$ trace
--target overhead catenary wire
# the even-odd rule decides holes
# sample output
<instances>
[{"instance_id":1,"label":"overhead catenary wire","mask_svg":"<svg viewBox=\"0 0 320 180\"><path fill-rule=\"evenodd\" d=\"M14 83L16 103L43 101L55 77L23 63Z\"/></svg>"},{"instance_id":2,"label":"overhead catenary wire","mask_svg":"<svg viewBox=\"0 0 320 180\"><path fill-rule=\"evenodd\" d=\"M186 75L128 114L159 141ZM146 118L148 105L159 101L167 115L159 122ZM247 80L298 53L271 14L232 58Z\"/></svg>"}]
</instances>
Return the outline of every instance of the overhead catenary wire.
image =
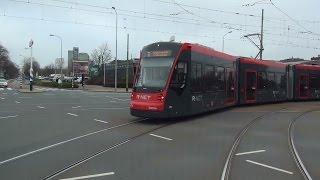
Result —
<instances>
[{"instance_id":1,"label":"overhead catenary wire","mask_svg":"<svg viewBox=\"0 0 320 180\"><path fill-rule=\"evenodd\" d=\"M136 14L140 14L145 15L142 17L136 16L132 16L132 14L122 14L120 15L131 17L160 20L159 19L159 18L156 19L151 17L151 18L146 16L147 15L180 20L195 21L199 22L196 24L203 25L200 23L203 23L218 24L222 26L221 28L227 29L240 30L238 31L243 30L243 29L233 26L255 27L259 28L261 26L257 25L244 24L234 23L224 22L214 21L205 17L203 17L199 16L194 13L191 14L195 15L195 16L206 20L193 19L189 18L180 17L176 17L168 15L159 14L142 12L130 10L122 9L118 9L119 11L131 13ZM76 7L70 6L66 6L56 5L41 3L27 1L19 0L7 0L19 3L21 3L32 4L51 7L61 8L90 12L108 14L114 14L111 12L107 10L111 10L111 8L103 6L93 5L82 3L73 2L64 0L47 0L49 1L67 3L76 5ZM85 9L77 7L78 5L97 8L104 9L102 10L97 10ZM282 27L273 27L267 26L266 29L278 29L283 30L286 28ZM163 21L174 22L174 20L162 19L161 20ZM250 15L244 15L246 16L253 17ZM276 22L274 21L270 21L269 19L269 22ZM179 22L177 23L181 23L181 21ZM190 10L189 13L191 13ZM268 21L267 18L266 21Z\"/></svg>"},{"instance_id":2,"label":"overhead catenary wire","mask_svg":"<svg viewBox=\"0 0 320 180\"><path fill-rule=\"evenodd\" d=\"M242 16L246 16L258 18L260 19L261 17L261 15L250 14L235 12L222 10L210 8L197 6L184 4L175 2L177 3L174 4L177 4L181 6L186 7L198 9L210 11L222 13L237 15ZM267 19L272 20L270 19L282 21L286 20L288 19L284 19L276 17L270 17L266 16L265 19ZM173 4L173 2L172 1L158 0L152 0L154 1L167 4ZM320 21L301 20L300 20L301 22L312 23L320 23Z\"/></svg>"},{"instance_id":3,"label":"overhead catenary wire","mask_svg":"<svg viewBox=\"0 0 320 180\"><path fill-rule=\"evenodd\" d=\"M72 24L80 25L97 27L102 28L116 28L113 26L103 25L88 23L75 22L69 21L55 20L51 19L39 18L25 17L8 15L4 15L4 17L14 18L30 20L42 21L53 22L61 23ZM212 39L214 37L199 35L190 34L171 32L167 31L153 30L129 27L117 27L120 29L124 29L122 30L129 29L135 31L156 33L169 34L173 34L185 36L195 37ZM320 48L316 47L312 47L302 46L295 44L287 44L273 43L269 43L269 44L285 46L290 47L297 47L311 49L320 49ZM242 39L228 39L226 40L239 41L245 41Z\"/></svg>"},{"instance_id":4,"label":"overhead catenary wire","mask_svg":"<svg viewBox=\"0 0 320 180\"><path fill-rule=\"evenodd\" d=\"M305 30L306 30L306 32L316 35L320 35L320 34L315 33L311 31L304 26L296 20L290 16L285 12L273 3L272 0L270 0L270 3L278 10L285 15L291 20L294 22L299 26Z\"/></svg>"},{"instance_id":5,"label":"overhead catenary wire","mask_svg":"<svg viewBox=\"0 0 320 180\"><path fill-rule=\"evenodd\" d=\"M203 23L197 23L185 21L175 20L176 19L185 19L187 20L191 18L177 17L177 18L165 15L161 16L165 18L171 18L169 19L164 19L152 17L147 16L160 16L162 15L151 13L141 12L123 9L118 11L128 12L132 12L134 14L142 14L145 16L141 16L135 15L122 13L118 15L120 15L128 17L141 18L149 19L154 20L171 22L176 23L183 23L185 24L201 26L213 28L228 29L233 29L237 30L241 32L255 32L255 29L244 29L244 27L256 27L258 26L243 24L222 23L227 25L225 26L216 26L212 24L209 20L206 21L202 20L198 20L192 19L192 21L198 21ZM47 0L47 2L50 1L67 3L71 3L77 6L76 7L70 6L64 6L53 4L37 3L28 1L16 0L7 0L10 1L19 2L31 4L32 3L44 6L60 8L65 8L82 11L109 14L114 14L106 10L100 10L100 11L82 8L79 8L80 5L91 7L101 8L103 6L98 6L94 5L77 3L63 0ZM46 18L29 18L25 16L19 16L4 14L4 16L11 17L26 19L38 20L56 22L67 23L90 26L110 28L116 28L114 27L100 24L96 24L83 22L77 22L57 20ZM127 28L132 30L139 31L159 33L168 34L173 34L187 36L206 38L214 39L218 39L220 38L215 38L208 35L199 35L184 33L156 30L145 29L132 27L125 27L121 29ZM299 36L295 36L283 34L272 33L271 29L277 27L272 27L269 29L265 30L265 34L269 35L287 37L308 40L318 41L320 39ZM236 25L240 27L234 27L229 25ZM237 38L233 40L238 40Z\"/></svg>"},{"instance_id":6,"label":"overhead catenary wire","mask_svg":"<svg viewBox=\"0 0 320 180\"><path fill-rule=\"evenodd\" d=\"M156 18L152 17L140 16L129 14L120 14L118 15L123 16L137 18L141 18L155 20L170 22L177 23L189 24L202 26L215 28L226 29L230 29L240 31L256 32L247 28L243 29L243 27L261 27L259 26L251 25L235 24L223 22L216 22L212 21L208 24L201 24L206 22L207 21L201 21L203 22L199 24L199 20L192 19L179 17L178 20L173 20ZM18 0L8 0L19 3L33 4L37 5L44 6L59 8L69 9L82 11L100 13L109 14L113 14L113 12L108 11L104 10L102 11L86 9L76 7L68 6L55 5L42 3ZM156 14L152 13L146 13L128 10L120 9L118 11L131 12L135 14L141 14L155 16L167 17L174 18L174 17L163 15ZM68 3L78 5L78 4L87 6L94 7L102 8L103 7L94 5L77 3L63 0L48 0L50 1ZM268 26L264 29L268 32L268 29L280 29L284 30L284 28L276 27L268 27ZM221 26L213 26L212 23L216 23L217 24ZM189 21L182 21L179 19L184 19ZM197 23L194 23L190 21L198 21ZM107 9L109 8L104 7L103 8ZM272 35L276 35L278 34L274 34ZM236 26L238 27L233 27Z\"/></svg>"}]
</instances>

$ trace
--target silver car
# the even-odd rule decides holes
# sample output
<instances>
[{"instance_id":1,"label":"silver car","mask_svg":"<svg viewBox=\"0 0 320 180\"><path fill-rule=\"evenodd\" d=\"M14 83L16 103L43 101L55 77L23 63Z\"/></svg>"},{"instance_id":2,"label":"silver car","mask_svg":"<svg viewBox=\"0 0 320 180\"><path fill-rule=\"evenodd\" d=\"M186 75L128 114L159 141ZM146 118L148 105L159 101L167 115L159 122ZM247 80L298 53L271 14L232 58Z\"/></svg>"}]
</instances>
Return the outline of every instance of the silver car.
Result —
<instances>
[{"instance_id":1,"label":"silver car","mask_svg":"<svg viewBox=\"0 0 320 180\"><path fill-rule=\"evenodd\" d=\"M0 79L0 87L4 87L7 88L8 86L8 84L6 80L4 79Z\"/></svg>"}]
</instances>

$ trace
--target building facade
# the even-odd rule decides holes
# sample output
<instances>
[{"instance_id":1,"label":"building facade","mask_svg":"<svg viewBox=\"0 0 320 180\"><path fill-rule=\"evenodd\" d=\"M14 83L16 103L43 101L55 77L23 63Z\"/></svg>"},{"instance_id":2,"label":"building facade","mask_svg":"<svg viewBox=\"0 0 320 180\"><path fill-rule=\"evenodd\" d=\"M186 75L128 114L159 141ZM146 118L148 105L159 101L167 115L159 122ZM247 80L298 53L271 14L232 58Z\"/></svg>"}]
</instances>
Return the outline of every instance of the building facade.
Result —
<instances>
[{"instance_id":1,"label":"building facade","mask_svg":"<svg viewBox=\"0 0 320 180\"><path fill-rule=\"evenodd\" d=\"M89 58L90 60L88 53L79 53L79 48L77 47L73 47L73 50L69 50L68 53L68 67L69 75L80 76L83 74L86 76L89 76Z\"/></svg>"}]
</instances>

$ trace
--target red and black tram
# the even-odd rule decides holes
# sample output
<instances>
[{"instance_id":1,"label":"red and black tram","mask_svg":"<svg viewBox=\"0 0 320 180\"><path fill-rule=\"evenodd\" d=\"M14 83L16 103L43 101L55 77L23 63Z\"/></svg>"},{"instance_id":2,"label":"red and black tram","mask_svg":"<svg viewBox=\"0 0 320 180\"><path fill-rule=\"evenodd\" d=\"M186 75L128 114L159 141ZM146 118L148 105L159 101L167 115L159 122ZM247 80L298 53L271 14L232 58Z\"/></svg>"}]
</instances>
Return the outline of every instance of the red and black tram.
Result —
<instances>
[{"instance_id":1,"label":"red and black tram","mask_svg":"<svg viewBox=\"0 0 320 180\"><path fill-rule=\"evenodd\" d=\"M316 66L300 64L292 67L291 70L292 72L289 71L289 73L292 77L291 84L292 82L292 88L291 99L296 100L320 100L320 66Z\"/></svg>"},{"instance_id":2,"label":"red and black tram","mask_svg":"<svg viewBox=\"0 0 320 180\"><path fill-rule=\"evenodd\" d=\"M193 115L239 104L265 103L304 99L320 99L320 67L301 65L291 66L274 61L257 60L243 57L237 57L216 51L210 48L196 44L187 43L165 42L157 42L144 47L141 53L139 65L136 72L131 100L130 111L133 116L143 117L168 118Z\"/></svg>"},{"instance_id":3,"label":"red and black tram","mask_svg":"<svg viewBox=\"0 0 320 180\"><path fill-rule=\"evenodd\" d=\"M262 103L274 102L285 101L287 100L287 87L286 74L288 65L274 61L258 60L247 58L242 58L242 57L238 59L238 64L239 90L239 104Z\"/></svg>"}]
</instances>

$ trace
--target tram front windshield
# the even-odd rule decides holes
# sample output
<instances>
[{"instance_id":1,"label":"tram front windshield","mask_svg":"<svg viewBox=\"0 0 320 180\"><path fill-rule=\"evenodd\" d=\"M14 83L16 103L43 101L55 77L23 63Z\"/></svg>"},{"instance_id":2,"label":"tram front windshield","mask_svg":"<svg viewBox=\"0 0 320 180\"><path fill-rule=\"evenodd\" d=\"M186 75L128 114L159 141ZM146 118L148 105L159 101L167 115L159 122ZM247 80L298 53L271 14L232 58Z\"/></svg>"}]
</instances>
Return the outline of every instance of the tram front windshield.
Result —
<instances>
[{"instance_id":1,"label":"tram front windshield","mask_svg":"<svg viewBox=\"0 0 320 180\"><path fill-rule=\"evenodd\" d=\"M146 91L154 90L158 92L163 90L165 87L173 64L174 58L145 58L141 60L140 65L140 70L137 75L137 79L135 87L139 89L142 88L141 90L148 90Z\"/></svg>"}]
</instances>

